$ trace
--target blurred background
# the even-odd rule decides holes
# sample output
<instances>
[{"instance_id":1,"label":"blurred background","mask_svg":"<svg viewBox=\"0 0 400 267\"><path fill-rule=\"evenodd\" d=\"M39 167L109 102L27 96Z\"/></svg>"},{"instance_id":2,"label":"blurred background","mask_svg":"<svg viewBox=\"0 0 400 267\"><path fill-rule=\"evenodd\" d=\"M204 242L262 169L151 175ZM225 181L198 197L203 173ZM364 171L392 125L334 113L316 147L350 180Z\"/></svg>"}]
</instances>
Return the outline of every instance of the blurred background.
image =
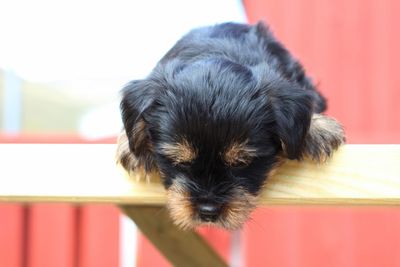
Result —
<instances>
[{"instance_id":1,"label":"blurred background","mask_svg":"<svg viewBox=\"0 0 400 267\"><path fill-rule=\"evenodd\" d=\"M276 35L303 64L329 102L328 114L335 117L345 125L348 143L400 143L400 77L398 73L400 58L400 0L236 0L168 1L142 0L86 1L68 0L44 1L0 0L0 143L115 143L115 137L122 127L118 107L120 89L128 81L145 77L160 58L180 36L193 27L228 21L256 23L259 19L266 21ZM260 267L265 266L302 266L306 267L333 266L400 266L400 210L396 208L300 207L270 207L257 209L243 231L231 234L224 231L206 228L198 230L232 266ZM0 204L0 267L33 267L170 266L160 254L136 231L136 227L113 207L97 205L80 206L43 204L31 206Z\"/></svg>"}]
</instances>

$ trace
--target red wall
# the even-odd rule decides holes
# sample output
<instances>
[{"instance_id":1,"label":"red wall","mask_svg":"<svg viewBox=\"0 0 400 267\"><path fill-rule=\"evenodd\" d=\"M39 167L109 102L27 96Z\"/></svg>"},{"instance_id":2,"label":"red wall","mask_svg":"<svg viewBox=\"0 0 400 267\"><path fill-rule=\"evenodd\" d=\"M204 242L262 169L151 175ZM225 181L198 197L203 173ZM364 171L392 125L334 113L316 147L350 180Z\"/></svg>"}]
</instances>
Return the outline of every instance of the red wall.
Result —
<instances>
[{"instance_id":1,"label":"red wall","mask_svg":"<svg viewBox=\"0 0 400 267\"><path fill-rule=\"evenodd\" d=\"M119 212L115 207L107 206L89 206L80 207L58 204L37 204L27 207L19 205L9 205L1 204L0 209L0 267L7 267L102 267L118 266L119 246L118 240L119 236L118 228L119 222L118 218Z\"/></svg>"},{"instance_id":2,"label":"red wall","mask_svg":"<svg viewBox=\"0 0 400 267\"><path fill-rule=\"evenodd\" d=\"M400 60L400 1L389 0L244 0L246 11L250 22L254 23L260 19L267 21L277 36L303 63L329 101L329 114L339 119L345 126L349 143L400 143L400 77L397 64ZM255 220L247 225L243 233L245 257L245 266L257 267L262 266L274 267L299 266L309 267L330 266L334 267L353 266L400 266L400 208L325 208L273 207L258 209L253 216Z\"/></svg>"},{"instance_id":3,"label":"red wall","mask_svg":"<svg viewBox=\"0 0 400 267\"><path fill-rule=\"evenodd\" d=\"M400 76L398 72L400 38L400 1L394 0L278 0L245 0L244 2L249 20L252 24L261 19L267 21L280 40L299 58L329 101L329 108L328 113L339 119L345 126L349 143L398 143L400 139L400 106L398 102L400 95Z\"/></svg>"}]
</instances>

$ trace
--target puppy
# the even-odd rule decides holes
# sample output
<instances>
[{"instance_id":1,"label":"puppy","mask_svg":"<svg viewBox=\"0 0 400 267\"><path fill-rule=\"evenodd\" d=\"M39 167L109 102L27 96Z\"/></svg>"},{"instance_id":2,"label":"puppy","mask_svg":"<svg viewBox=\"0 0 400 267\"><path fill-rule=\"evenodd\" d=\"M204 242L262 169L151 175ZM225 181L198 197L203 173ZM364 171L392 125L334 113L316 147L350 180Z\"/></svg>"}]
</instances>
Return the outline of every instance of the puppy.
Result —
<instances>
[{"instance_id":1,"label":"puppy","mask_svg":"<svg viewBox=\"0 0 400 267\"><path fill-rule=\"evenodd\" d=\"M227 23L195 29L181 38L159 62L146 79L132 81L123 90L121 109L125 131L119 139L118 159L125 169L147 175L159 173L167 192L167 206L175 223L183 228L192 228L205 223L228 229L240 228L256 205L258 196L271 173L283 159L300 160L307 156L317 161L325 161L344 141L344 133L340 123L320 113L326 109L326 101L316 89L310 78L306 76L302 66L275 38L264 23L253 25Z\"/></svg>"}]
</instances>

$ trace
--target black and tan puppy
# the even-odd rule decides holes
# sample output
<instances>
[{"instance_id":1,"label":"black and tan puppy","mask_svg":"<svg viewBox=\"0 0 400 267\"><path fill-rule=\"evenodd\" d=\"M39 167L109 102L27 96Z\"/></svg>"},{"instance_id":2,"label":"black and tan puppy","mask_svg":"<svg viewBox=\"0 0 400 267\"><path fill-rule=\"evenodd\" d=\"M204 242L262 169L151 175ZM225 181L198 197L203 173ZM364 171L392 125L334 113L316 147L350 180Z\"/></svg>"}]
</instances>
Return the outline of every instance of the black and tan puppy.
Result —
<instances>
[{"instance_id":1,"label":"black and tan puppy","mask_svg":"<svg viewBox=\"0 0 400 267\"><path fill-rule=\"evenodd\" d=\"M227 23L193 30L183 37L159 62L146 79L133 81L124 88L121 108L125 132L119 141L119 161L129 171L156 172L160 174L168 194L168 207L175 222L183 228L191 228L207 222L230 230L241 227L255 206L257 197L272 170L285 158L300 160L306 156L320 162L325 159L345 140L342 128L336 121L321 114L326 108L326 102L306 75L302 67L274 37L263 23L252 25Z\"/></svg>"}]
</instances>

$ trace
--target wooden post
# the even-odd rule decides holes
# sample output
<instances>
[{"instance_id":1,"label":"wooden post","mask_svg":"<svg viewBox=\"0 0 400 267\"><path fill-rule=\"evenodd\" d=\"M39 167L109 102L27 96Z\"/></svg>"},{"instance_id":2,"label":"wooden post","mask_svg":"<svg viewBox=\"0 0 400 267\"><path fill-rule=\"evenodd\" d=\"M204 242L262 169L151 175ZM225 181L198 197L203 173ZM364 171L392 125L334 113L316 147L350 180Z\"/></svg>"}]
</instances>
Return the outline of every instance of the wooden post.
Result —
<instances>
[{"instance_id":1,"label":"wooden post","mask_svg":"<svg viewBox=\"0 0 400 267\"><path fill-rule=\"evenodd\" d=\"M170 262L173 266L180 267L224 267L228 266L214 250L194 231L185 231L180 229L172 223L165 207L155 206L120 206L123 212L134 221L141 231L158 249Z\"/></svg>"}]
</instances>

